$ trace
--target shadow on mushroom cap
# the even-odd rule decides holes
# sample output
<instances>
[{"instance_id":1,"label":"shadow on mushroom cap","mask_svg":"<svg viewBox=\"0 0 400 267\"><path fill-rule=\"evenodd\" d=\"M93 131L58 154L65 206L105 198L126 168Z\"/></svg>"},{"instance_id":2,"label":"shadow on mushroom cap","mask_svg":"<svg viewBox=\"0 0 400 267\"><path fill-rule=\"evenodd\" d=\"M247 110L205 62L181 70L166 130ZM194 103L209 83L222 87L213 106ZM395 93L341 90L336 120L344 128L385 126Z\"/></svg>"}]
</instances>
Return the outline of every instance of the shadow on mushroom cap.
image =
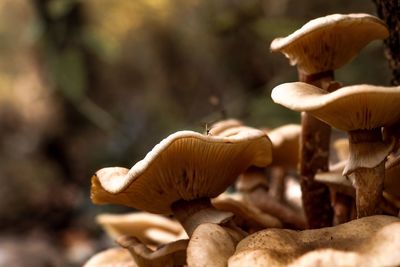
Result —
<instances>
[{"instance_id":1,"label":"shadow on mushroom cap","mask_svg":"<svg viewBox=\"0 0 400 267\"><path fill-rule=\"evenodd\" d=\"M287 266L307 253L317 253L321 249L331 249L337 251L351 251L356 253L361 256L368 255L372 258L380 257L382 265L373 265L376 266L397 266L400 262L400 254L393 255L387 255L385 248L390 246L394 249L399 248L400 244L400 218L389 216L370 216L333 227L301 231L296 231L284 229L271 229L260 231L247 237L241 241L237 246L235 254L229 260L229 266ZM326 265L329 266L361 266L359 265L352 265L351 262L346 265ZM396 234L392 233L387 229L396 229ZM389 256L386 262L384 256Z\"/></svg>"}]
</instances>

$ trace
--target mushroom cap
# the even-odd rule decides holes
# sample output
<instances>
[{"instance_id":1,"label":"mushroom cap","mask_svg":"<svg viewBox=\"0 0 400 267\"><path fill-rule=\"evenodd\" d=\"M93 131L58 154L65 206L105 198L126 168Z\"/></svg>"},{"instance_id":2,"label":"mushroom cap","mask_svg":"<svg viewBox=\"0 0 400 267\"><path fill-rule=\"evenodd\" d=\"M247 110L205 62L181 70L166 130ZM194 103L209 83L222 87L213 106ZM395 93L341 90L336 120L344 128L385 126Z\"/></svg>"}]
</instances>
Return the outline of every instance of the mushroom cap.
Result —
<instances>
[{"instance_id":1,"label":"mushroom cap","mask_svg":"<svg viewBox=\"0 0 400 267\"><path fill-rule=\"evenodd\" d=\"M164 245L159 247L155 250L153 250L148 247L140 242L137 238L128 236L121 236L116 242L122 247L129 251L133 259L138 266L182 266L186 261L186 251L188 244L189 240L185 239L178 240Z\"/></svg>"},{"instance_id":2,"label":"mushroom cap","mask_svg":"<svg viewBox=\"0 0 400 267\"><path fill-rule=\"evenodd\" d=\"M235 216L234 220L237 225L243 229L242 225L247 226L251 230L259 230L267 228L282 228L282 224L279 219L271 215L264 213L251 203L243 199L242 195L222 194L216 198L212 199L212 205L219 210L232 212Z\"/></svg>"},{"instance_id":3,"label":"mushroom cap","mask_svg":"<svg viewBox=\"0 0 400 267\"><path fill-rule=\"evenodd\" d=\"M163 244L175 241L178 239L184 238L184 231L181 225L177 222L165 217L145 212L133 212L135 213L123 214L101 214L96 216L96 220L105 230L110 237L115 240L124 235L137 237L142 242L146 244Z\"/></svg>"},{"instance_id":4,"label":"mushroom cap","mask_svg":"<svg viewBox=\"0 0 400 267\"><path fill-rule=\"evenodd\" d=\"M315 180L321 183L323 183L334 189L339 192L343 193L350 196L355 196L355 190L351 182L347 177L342 174L344 166L341 170L330 171L328 172L318 172L315 176Z\"/></svg>"},{"instance_id":5,"label":"mushroom cap","mask_svg":"<svg viewBox=\"0 0 400 267\"><path fill-rule=\"evenodd\" d=\"M301 126L297 124L287 124L289 125L284 125L266 132L268 135L272 143L273 162L271 163L275 166L283 166L291 168L296 168L299 161L299 146L301 130Z\"/></svg>"},{"instance_id":6,"label":"mushroom cap","mask_svg":"<svg viewBox=\"0 0 400 267\"><path fill-rule=\"evenodd\" d=\"M235 253L229 260L229 267L242 266L287 266L307 253L311 251L317 251L320 249L332 249L338 251L343 251L354 252L360 255L369 255L371 258L378 257L382 259L386 255L384 248L393 245L396 249L400 244L400 233L399 229L393 238L385 227L400 229L400 219L396 217L379 215L367 217L332 227L301 231L296 231L284 229L271 229L263 230L248 236L238 243ZM400 260L398 252L396 256L391 256L391 259L383 265L371 265L374 266L396 266ZM339 265L342 266L354 266L352 265Z\"/></svg>"},{"instance_id":7,"label":"mushroom cap","mask_svg":"<svg viewBox=\"0 0 400 267\"><path fill-rule=\"evenodd\" d=\"M211 125L209 132L210 135L220 135L220 133L230 128L235 127L242 126L243 124L242 122L236 119L229 119L225 120L219 121Z\"/></svg>"},{"instance_id":8,"label":"mushroom cap","mask_svg":"<svg viewBox=\"0 0 400 267\"><path fill-rule=\"evenodd\" d=\"M397 107L400 102L400 87L387 87L368 85L358 85L343 87L331 93L325 91L312 85L299 82L281 84L273 89L271 96L275 102L295 111L305 111L334 127L344 131L348 131L364 129L372 129L392 125L400 120L400 109Z\"/></svg>"},{"instance_id":9,"label":"mushroom cap","mask_svg":"<svg viewBox=\"0 0 400 267\"><path fill-rule=\"evenodd\" d=\"M136 267L138 266L134 261L131 255L128 250L122 248L116 247L118 248L113 248L102 251L96 254L89 259L82 267Z\"/></svg>"},{"instance_id":10,"label":"mushroom cap","mask_svg":"<svg viewBox=\"0 0 400 267\"><path fill-rule=\"evenodd\" d=\"M298 30L286 37L274 39L270 46L271 51L280 51L289 59L291 65L297 65L299 71L309 75L332 70L336 70L353 59L360 50L370 42L376 39L383 39L388 37L389 33L385 23L377 17L367 14L335 14L311 20Z\"/></svg>"},{"instance_id":11,"label":"mushroom cap","mask_svg":"<svg viewBox=\"0 0 400 267\"><path fill-rule=\"evenodd\" d=\"M91 198L94 203L105 203L120 204L154 213L166 214L172 212L170 206L178 200L192 200L205 197L212 198L217 196L236 180L237 176L251 166L265 167L271 162L271 143L264 132L254 129L246 129L228 137L209 136L190 131L182 131L174 133L163 140L150 151L143 160L139 161L130 169L117 167L100 169L92 178Z\"/></svg>"}]
</instances>

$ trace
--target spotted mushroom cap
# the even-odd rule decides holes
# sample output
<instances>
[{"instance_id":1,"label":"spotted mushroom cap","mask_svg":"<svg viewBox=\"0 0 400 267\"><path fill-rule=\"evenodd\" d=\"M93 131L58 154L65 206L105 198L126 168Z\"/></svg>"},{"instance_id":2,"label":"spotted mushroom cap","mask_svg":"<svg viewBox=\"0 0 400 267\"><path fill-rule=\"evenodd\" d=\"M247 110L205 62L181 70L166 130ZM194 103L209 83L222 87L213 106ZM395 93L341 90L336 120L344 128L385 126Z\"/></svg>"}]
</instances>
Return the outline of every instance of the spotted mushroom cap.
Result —
<instances>
[{"instance_id":1,"label":"spotted mushroom cap","mask_svg":"<svg viewBox=\"0 0 400 267\"><path fill-rule=\"evenodd\" d=\"M330 249L336 251L340 256L340 252L353 252L361 258L366 257L373 259L379 259L379 264L365 265L363 264L351 265L353 258L348 260L352 260L342 265L315 265L312 263L303 266L398 266L400 263L400 257L398 253L393 254L394 250L399 249L400 241L400 219L396 217L392 216L377 215L363 218L335 226L317 229L300 231L296 231L285 229L269 229L260 231L248 236L239 242L236 248L235 254L229 259L228 263L229 267L244 266L299 266L293 264L309 253L316 253L324 249ZM384 250L391 246L397 249L391 249L390 252Z\"/></svg>"},{"instance_id":2,"label":"spotted mushroom cap","mask_svg":"<svg viewBox=\"0 0 400 267\"><path fill-rule=\"evenodd\" d=\"M271 43L270 48L274 52L278 51L283 53L290 61L290 65L297 65L299 71L308 75L328 71L335 70L347 63L355 57L363 47L373 40L387 38L389 33L385 23L377 17L367 14L334 14L312 20L307 23L302 27L288 36L283 38L277 38Z\"/></svg>"},{"instance_id":3,"label":"spotted mushroom cap","mask_svg":"<svg viewBox=\"0 0 400 267\"><path fill-rule=\"evenodd\" d=\"M358 85L343 87L331 93L309 84L299 82L281 84L273 89L271 96L275 102L295 111L305 111L334 127L344 131L348 131L364 129L367 130L387 126L394 124L400 120L400 109L397 107L400 102L400 87L388 87L369 85Z\"/></svg>"},{"instance_id":4,"label":"spotted mushroom cap","mask_svg":"<svg viewBox=\"0 0 400 267\"><path fill-rule=\"evenodd\" d=\"M130 169L118 167L100 169L92 178L91 198L94 203L119 204L154 213L165 214L171 214L171 205L178 200L191 200L205 197L212 198L217 196L236 180L237 176L250 166L265 167L272 161L271 143L266 134L259 130L253 129L246 129L228 137L205 135L190 131L180 131L170 135L153 148L144 159L138 162Z\"/></svg>"}]
</instances>

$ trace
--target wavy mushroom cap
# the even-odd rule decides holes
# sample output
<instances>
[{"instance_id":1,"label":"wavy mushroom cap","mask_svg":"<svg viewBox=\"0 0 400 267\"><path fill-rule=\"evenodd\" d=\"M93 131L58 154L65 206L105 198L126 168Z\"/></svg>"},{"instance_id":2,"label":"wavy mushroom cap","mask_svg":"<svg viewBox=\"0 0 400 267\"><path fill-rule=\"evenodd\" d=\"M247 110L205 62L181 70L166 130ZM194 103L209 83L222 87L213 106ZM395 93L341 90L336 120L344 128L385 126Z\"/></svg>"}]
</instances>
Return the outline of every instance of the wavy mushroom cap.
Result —
<instances>
[{"instance_id":1,"label":"wavy mushroom cap","mask_svg":"<svg viewBox=\"0 0 400 267\"><path fill-rule=\"evenodd\" d=\"M392 125L400 120L400 109L397 107L400 102L400 87L386 87L370 85L358 85L343 87L331 93L309 84L300 82L282 84L274 88L271 95L273 101L295 111L305 111L334 127L344 131L348 131L364 129L372 129Z\"/></svg>"},{"instance_id":2,"label":"wavy mushroom cap","mask_svg":"<svg viewBox=\"0 0 400 267\"><path fill-rule=\"evenodd\" d=\"M171 213L170 205L179 200L191 200L205 197L212 198L217 196L236 180L237 176L251 166L265 167L272 161L271 143L264 132L254 129L247 129L229 137L209 136L190 131L181 131L168 136L151 150L144 159L135 164L131 169L117 167L100 169L92 178L91 198L94 203L106 203L119 204L154 213L167 214Z\"/></svg>"},{"instance_id":3,"label":"wavy mushroom cap","mask_svg":"<svg viewBox=\"0 0 400 267\"><path fill-rule=\"evenodd\" d=\"M377 17L367 14L335 14L315 19L310 21L298 30L286 37L274 39L270 46L271 51L278 51L283 53L290 61L290 65L296 65L300 71L308 75L337 69L347 63L357 55L362 48L372 41L378 39L384 39L388 37L389 33L385 23Z\"/></svg>"},{"instance_id":4,"label":"wavy mushroom cap","mask_svg":"<svg viewBox=\"0 0 400 267\"><path fill-rule=\"evenodd\" d=\"M237 244L235 253L229 260L229 267L244 266L298 266L290 264L301 258L308 253L318 252L322 249L331 249L340 252L353 252L362 258L366 255L372 259L379 259L380 265L370 265L373 266L398 266L400 263L400 258L399 254L393 255L393 251L398 250L400 245L400 218L385 215L367 217L332 227L317 229L300 231L296 231L285 229L269 229L260 231L245 238ZM325 266L368 266L366 265L353 265L346 262L348 264L340 265L322 265ZM393 248L388 252L384 250L389 246ZM315 266L312 263L308 266Z\"/></svg>"},{"instance_id":5,"label":"wavy mushroom cap","mask_svg":"<svg viewBox=\"0 0 400 267\"><path fill-rule=\"evenodd\" d=\"M284 166L292 168L296 168L299 161L299 147L301 130L301 126L296 124L287 124L289 125L284 125L266 132L272 143L273 162L272 163L273 165Z\"/></svg>"},{"instance_id":6,"label":"wavy mushroom cap","mask_svg":"<svg viewBox=\"0 0 400 267\"><path fill-rule=\"evenodd\" d=\"M142 242L146 244L164 244L172 242L182 238L188 238L184 236L184 230L181 225L177 222L165 217L145 212L133 212L135 213L123 214L101 214L96 216L96 220L104 229L111 238L115 240L122 236L133 236L138 238Z\"/></svg>"}]
</instances>

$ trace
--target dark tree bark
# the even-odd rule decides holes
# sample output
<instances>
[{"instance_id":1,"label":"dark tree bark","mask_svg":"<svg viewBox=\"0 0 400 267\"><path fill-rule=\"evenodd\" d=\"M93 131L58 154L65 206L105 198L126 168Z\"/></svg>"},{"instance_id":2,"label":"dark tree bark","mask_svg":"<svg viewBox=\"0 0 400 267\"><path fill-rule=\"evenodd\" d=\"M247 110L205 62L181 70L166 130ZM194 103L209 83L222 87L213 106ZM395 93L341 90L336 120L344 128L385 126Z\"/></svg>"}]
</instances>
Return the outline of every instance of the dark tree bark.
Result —
<instances>
[{"instance_id":1,"label":"dark tree bark","mask_svg":"<svg viewBox=\"0 0 400 267\"><path fill-rule=\"evenodd\" d=\"M384 21L385 21L389 29L390 34L388 38L384 40L385 48L385 55L389 63L389 66L392 72L391 84L395 86L400 85L400 0L372 0L376 4L378 16Z\"/></svg>"}]
</instances>

